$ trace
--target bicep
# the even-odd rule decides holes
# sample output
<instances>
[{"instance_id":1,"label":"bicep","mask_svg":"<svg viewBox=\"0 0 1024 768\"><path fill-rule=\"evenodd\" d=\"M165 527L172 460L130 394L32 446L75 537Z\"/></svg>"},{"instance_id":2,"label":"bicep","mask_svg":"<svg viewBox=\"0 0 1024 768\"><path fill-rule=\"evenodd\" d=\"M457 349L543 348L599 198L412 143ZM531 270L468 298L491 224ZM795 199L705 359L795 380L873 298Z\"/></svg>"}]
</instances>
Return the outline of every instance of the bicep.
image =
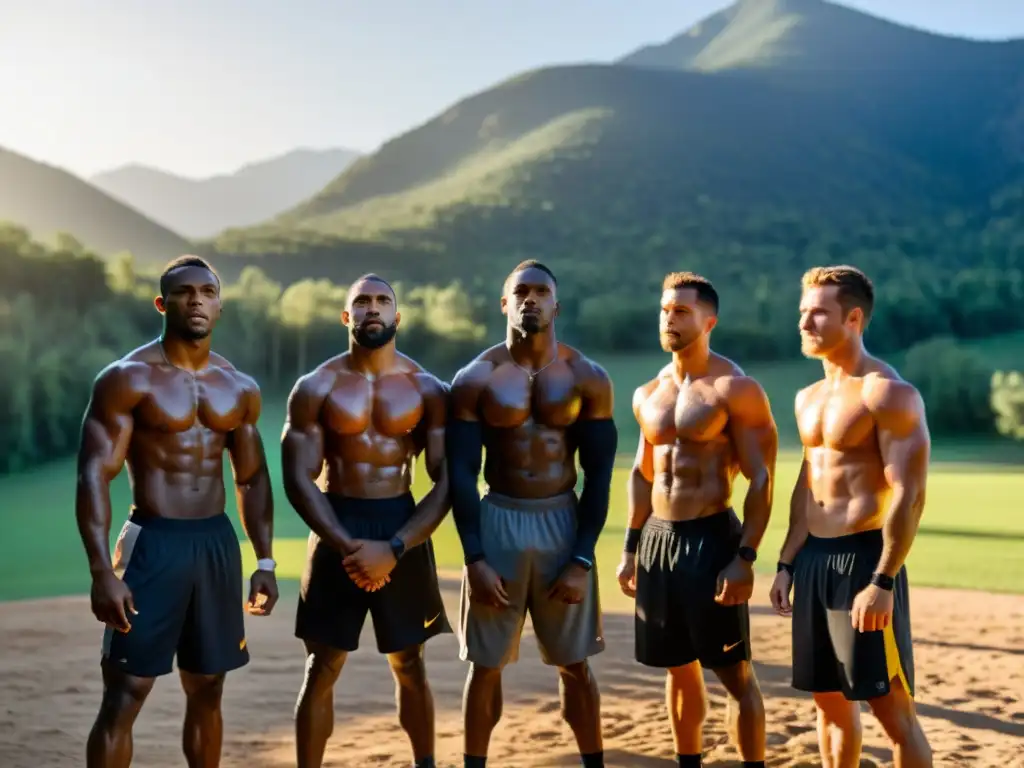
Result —
<instances>
[{"instance_id":1,"label":"bicep","mask_svg":"<svg viewBox=\"0 0 1024 768\"><path fill-rule=\"evenodd\" d=\"M774 470L777 454L778 442L777 429L765 396L760 390L747 394L744 402L730 414L730 428L741 470L748 479L755 473L766 467L770 471Z\"/></svg>"},{"instance_id":2,"label":"bicep","mask_svg":"<svg viewBox=\"0 0 1024 768\"><path fill-rule=\"evenodd\" d=\"M134 399L130 398L119 373L111 372L98 377L93 389L83 422L79 454L79 466L99 469L108 480L116 476L120 471L126 459L134 427L133 411Z\"/></svg>"},{"instance_id":3,"label":"bicep","mask_svg":"<svg viewBox=\"0 0 1024 768\"><path fill-rule=\"evenodd\" d=\"M323 432L319 420L319 413L322 400L311 388L308 381L298 385L289 398L286 419L281 441L282 461L287 474L297 473L310 475L314 480L319 476L323 462Z\"/></svg>"},{"instance_id":4,"label":"bicep","mask_svg":"<svg viewBox=\"0 0 1024 768\"><path fill-rule=\"evenodd\" d=\"M653 483L654 476L653 445L648 442L641 430L633 468L647 483Z\"/></svg>"},{"instance_id":5,"label":"bicep","mask_svg":"<svg viewBox=\"0 0 1024 768\"><path fill-rule=\"evenodd\" d=\"M229 448L229 452L237 484L243 485L251 482L254 478L265 466L265 456L262 438L255 423L246 423L232 433Z\"/></svg>"},{"instance_id":6,"label":"bicep","mask_svg":"<svg viewBox=\"0 0 1024 768\"><path fill-rule=\"evenodd\" d=\"M580 418L587 420L595 420L612 419L614 412L614 391L612 383L607 374L602 369L595 365L593 371L588 373L582 388L582 400Z\"/></svg>"},{"instance_id":7,"label":"bicep","mask_svg":"<svg viewBox=\"0 0 1024 768\"><path fill-rule=\"evenodd\" d=\"M879 430L879 441L886 479L890 486L905 485L923 486L927 473L930 451L930 440L927 429L923 421L919 422L903 434L890 432L884 429Z\"/></svg>"},{"instance_id":8,"label":"bicep","mask_svg":"<svg viewBox=\"0 0 1024 768\"><path fill-rule=\"evenodd\" d=\"M436 482L442 475L445 458L446 423L448 418L449 404L449 395L447 389L443 387L437 387L426 396L426 408L422 424L421 422L424 462L428 475Z\"/></svg>"}]
</instances>

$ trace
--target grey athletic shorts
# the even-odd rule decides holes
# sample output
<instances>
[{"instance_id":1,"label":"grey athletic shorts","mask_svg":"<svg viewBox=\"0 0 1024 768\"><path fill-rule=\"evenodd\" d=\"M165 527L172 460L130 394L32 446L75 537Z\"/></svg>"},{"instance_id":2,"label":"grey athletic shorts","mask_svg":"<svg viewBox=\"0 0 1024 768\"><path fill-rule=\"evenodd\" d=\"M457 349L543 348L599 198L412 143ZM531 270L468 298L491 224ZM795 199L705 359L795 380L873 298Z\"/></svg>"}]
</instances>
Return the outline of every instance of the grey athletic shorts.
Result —
<instances>
[{"instance_id":1,"label":"grey athletic shorts","mask_svg":"<svg viewBox=\"0 0 1024 768\"><path fill-rule=\"evenodd\" d=\"M464 570L460 606L460 657L482 667L499 668L518 659L519 643L528 611L543 661L549 665L565 666L583 661L604 649L604 645L596 563L589 573L583 602L573 605L547 598L547 593L561 572L569 563L576 532L576 495L571 492L543 499L516 499L490 492L481 501L481 536L486 561L504 580L511 605L503 610L469 601L467 576Z\"/></svg>"}]
</instances>

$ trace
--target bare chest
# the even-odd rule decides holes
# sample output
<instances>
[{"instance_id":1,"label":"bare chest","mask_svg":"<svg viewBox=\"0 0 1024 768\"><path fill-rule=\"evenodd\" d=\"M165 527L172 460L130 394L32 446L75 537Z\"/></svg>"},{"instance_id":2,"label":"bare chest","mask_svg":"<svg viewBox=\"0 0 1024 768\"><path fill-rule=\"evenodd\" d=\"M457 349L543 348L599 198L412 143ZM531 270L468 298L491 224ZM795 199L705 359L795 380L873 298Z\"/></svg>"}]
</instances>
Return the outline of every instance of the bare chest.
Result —
<instances>
[{"instance_id":1,"label":"bare chest","mask_svg":"<svg viewBox=\"0 0 1024 768\"><path fill-rule=\"evenodd\" d=\"M373 381L357 375L343 375L325 402L322 413L322 422L326 428L339 435L355 435L370 431L389 437L400 437L411 433L423 418L424 410L424 400L421 392L414 381L407 375L392 375Z\"/></svg>"},{"instance_id":2,"label":"bare chest","mask_svg":"<svg viewBox=\"0 0 1024 768\"><path fill-rule=\"evenodd\" d=\"M514 366L504 365L496 368L491 379L481 393L480 414L485 423L495 428L514 428L532 424L552 428L565 428L574 423L578 417L582 406L582 396L579 390L574 372L567 364L556 364L543 371L533 379L524 371Z\"/></svg>"},{"instance_id":3,"label":"bare chest","mask_svg":"<svg viewBox=\"0 0 1024 768\"><path fill-rule=\"evenodd\" d=\"M238 428L244 421L247 407L244 390L234 377L222 370L214 369L193 374L183 371L156 374L151 383L151 390L136 409L136 422L145 429L169 433L180 433L199 428L219 433L228 433Z\"/></svg>"},{"instance_id":4,"label":"bare chest","mask_svg":"<svg viewBox=\"0 0 1024 768\"><path fill-rule=\"evenodd\" d=\"M833 393L824 392L813 394L797 416L798 428L803 445L808 448L826 448L834 450L849 450L861 447L875 438L875 424L873 416L863 403L859 392L852 389Z\"/></svg>"},{"instance_id":5,"label":"bare chest","mask_svg":"<svg viewBox=\"0 0 1024 768\"><path fill-rule=\"evenodd\" d=\"M647 441L653 445L669 445L679 442L711 442L721 437L728 423L728 409L723 397L710 385L701 381L679 385L667 379L659 383L658 387L639 409L639 423Z\"/></svg>"}]
</instances>

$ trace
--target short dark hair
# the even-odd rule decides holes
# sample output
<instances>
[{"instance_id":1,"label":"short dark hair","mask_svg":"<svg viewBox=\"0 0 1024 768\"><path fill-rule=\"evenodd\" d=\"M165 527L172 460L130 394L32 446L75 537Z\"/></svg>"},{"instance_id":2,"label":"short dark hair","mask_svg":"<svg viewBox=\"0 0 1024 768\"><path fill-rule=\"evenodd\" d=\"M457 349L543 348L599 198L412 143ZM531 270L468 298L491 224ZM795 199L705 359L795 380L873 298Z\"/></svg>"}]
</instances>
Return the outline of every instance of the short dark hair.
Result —
<instances>
[{"instance_id":1,"label":"short dark hair","mask_svg":"<svg viewBox=\"0 0 1024 768\"><path fill-rule=\"evenodd\" d=\"M397 295L392 285L386 280L375 273L366 273L355 280L350 284L348 292L350 294L355 286L361 282L368 281L372 281L381 283L387 286L391 293L397 297Z\"/></svg>"},{"instance_id":2,"label":"short dark hair","mask_svg":"<svg viewBox=\"0 0 1024 768\"><path fill-rule=\"evenodd\" d=\"M174 259L167 264L161 274L159 280L159 287L161 296L165 298L169 289L169 278L172 273L180 269L188 267L199 267L208 270L214 277L217 283L218 289L222 286L219 275L207 261L196 255L184 255Z\"/></svg>"},{"instance_id":3,"label":"short dark hair","mask_svg":"<svg viewBox=\"0 0 1024 768\"><path fill-rule=\"evenodd\" d=\"M668 273L663 281L662 290L680 290L690 288L694 289L697 295L698 302L710 305L717 316L719 309L719 297L715 288L710 280L696 273L687 271Z\"/></svg>"},{"instance_id":4,"label":"short dark hair","mask_svg":"<svg viewBox=\"0 0 1024 768\"><path fill-rule=\"evenodd\" d=\"M845 317L855 307L861 308L864 318L864 326L866 327L873 311L874 299L874 290L872 282L862 270L848 265L835 265L836 266L813 267L802 276L802 288L836 286L838 290L836 295Z\"/></svg>"},{"instance_id":5,"label":"short dark hair","mask_svg":"<svg viewBox=\"0 0 1024 768\"><path fill-rule=\"evenodd\" d=\"M551 269L544 264L534 259L528 259L519 263L508 275L504 283L503 292L507 292L510 280L515 274L528 269L536 269L543 272L549 276L557 289L557 278Z\"/></svg>"}]
</instances>

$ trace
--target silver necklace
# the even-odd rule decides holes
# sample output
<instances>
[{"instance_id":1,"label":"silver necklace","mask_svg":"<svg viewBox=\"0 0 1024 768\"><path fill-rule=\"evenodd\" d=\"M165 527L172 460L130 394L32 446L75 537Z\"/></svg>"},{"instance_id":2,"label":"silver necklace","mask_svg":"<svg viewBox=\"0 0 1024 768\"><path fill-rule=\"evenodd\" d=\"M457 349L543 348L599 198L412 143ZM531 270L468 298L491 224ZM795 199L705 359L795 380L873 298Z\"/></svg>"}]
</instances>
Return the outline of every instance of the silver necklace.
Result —
<instances>
[{"instance_id":1,"label":"silver necklace","mask_svg":"<svg viewBox=\"0 0 1024 768\"><path fill-rule=\"evenodd\" d=\"M532 384L538 375L558 360L558 350L556 348L552 359L543 366L535 371L532 371L518 363L512 355L510 349L508 352L510 358L514 365L527 374L530 384Z\"/></svg>"}]
</instances>

